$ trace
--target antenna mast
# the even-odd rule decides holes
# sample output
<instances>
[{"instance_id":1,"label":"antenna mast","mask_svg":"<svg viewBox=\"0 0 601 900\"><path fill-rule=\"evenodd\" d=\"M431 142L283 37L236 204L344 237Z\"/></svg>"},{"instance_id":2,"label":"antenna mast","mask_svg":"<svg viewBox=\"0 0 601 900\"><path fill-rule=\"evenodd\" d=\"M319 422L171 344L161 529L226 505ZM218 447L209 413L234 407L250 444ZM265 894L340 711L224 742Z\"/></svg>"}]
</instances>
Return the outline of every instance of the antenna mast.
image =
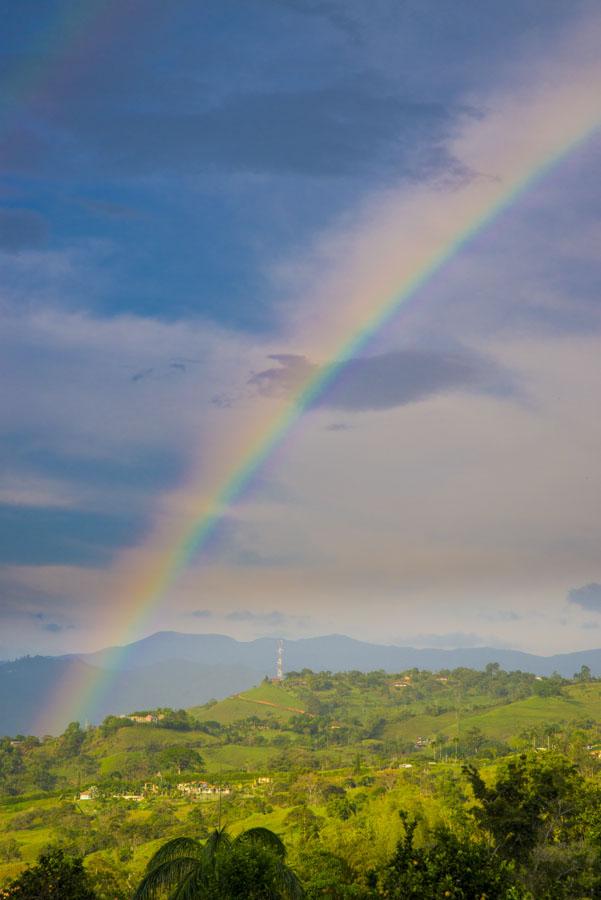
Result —
<instances>
[{"instance_id":1,"label":"antenna mast","mask_svg":"<svg viewBox=\"0 0 601 900\"><path fill-rule=\"evenodd\" d=\"M283 681L283 655L284 643L282 639L278 640L277 655L276 678L279 682Z\"/></svg>"}]
</instances>

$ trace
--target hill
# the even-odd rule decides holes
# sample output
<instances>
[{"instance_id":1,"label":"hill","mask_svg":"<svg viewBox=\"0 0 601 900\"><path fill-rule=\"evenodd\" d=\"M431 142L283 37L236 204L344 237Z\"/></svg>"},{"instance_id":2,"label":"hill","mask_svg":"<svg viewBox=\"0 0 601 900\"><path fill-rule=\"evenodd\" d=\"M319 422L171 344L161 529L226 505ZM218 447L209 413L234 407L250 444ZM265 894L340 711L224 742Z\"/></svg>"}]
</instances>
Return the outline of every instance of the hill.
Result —
<instances>
[{"instance_id":1,"label":"hill","mask_svg":"<svg viewBox=\"0 0 601 900\"><path fill-rule=\"evenodd\" d=\"M106 684L107 690L98 696L91 697L83 711L82 719L99 723L106 715L126 713L134 709L171 705L184 706L201 703L213 698L221 698L254 684L263 673L241 665L207 665L182 659L171 659L129 670L112 671L93 666L75 657L26 657L13 662L0 664L0 734L58 734L65 728L71 716L56 703L67 685Z\"/></svg>"},{"instance_id":2,"label":"hill","mask_svg":"<svg viewBox=\"0 0 601 900\"><path fill-rule=\"evenodd\" d=\"M89 691L90 698L78 713L84 721L99 722L105 715L148 706L193 706L249 688L274 669L277 641L269 637L242 643L224 635L160 632L124 647L113 647L89 654L54 657L25 657L13 662L0 663L0 734L27 733L58 733L65 727L70 714L57 709L55 700L68 684L106 684L106 689L98 700L98 691ZM315 670L361 671L381 670L392 673L415 668L438 671L463 667L481 669L496 661L505 671L517 670L548 676L555 671L568 678L584 664L595 674L601 674L601 649L542 657L513 650L483 647L452 650L428 649L371 644L339 635L285 641L285 664L288 671Z\"/></svg>"},{"instance_id":3,"label":"hill","mask_svg":"<svg viewBox=\"0 0 601 900\"><path fill-rule=\"evenodd\" d=\"M544 656L504 648L480 647L446 649L374 644L335 634L285 641L285 663L288 670L308 668L317 671L328 669L332 671L371 671L379 669L396 672L414 667L435 670L460 667L483 668L490 662L498 662L505 670L520 670L548 676L555 671L568 678L583 665L589 666L594 674L601 674L601 649ZM89 664L106 668L130 669L176 658L207 664L242 665L265 673L273 671L278 642L276 638L262 638L247 642L216 634L184 634L176 632L159 632L124 647L113 647L78 657Z\"/></svg>"},{"instance_id":4,"label":"hill","mask_svg":"<svg viewBox=\"0 0 601 900\"><path fill-rule=\"evenodd\" d=\"M159 840L191 832L202 835L224 817L234 831L255 825L273 828L301 851L308 834L325 841L333 852L353 855L360 820L366 836L357 859L374 848L373 864L391 854L400 826L398 809L407 806L431 821L465 815L470 803L460 765L467 760L489 769L500 759L525 749L568 753L588 778L596 778L601 765L596 753L601 743L601 684L583 672L579 679L546 678L523 672L507 673L494 663L483 670L460 668L438 672L411 669L398 672L291 672L280 682L264 681L223 698L175 711L165 707L142 708L126 717L107 716L99 727L69 726L60 737L0 740L0 882L34 859L45 846L57 841L84 855L89 869L120 880L127 888L119 895L111 884L107 897L131 897L131 871L137 876ZM123 705L132 671L118 674ZM48 661L36 660L40 679L49 673ZM140 675L168 664L138 668Z\"/></svg>"}]
</instances>

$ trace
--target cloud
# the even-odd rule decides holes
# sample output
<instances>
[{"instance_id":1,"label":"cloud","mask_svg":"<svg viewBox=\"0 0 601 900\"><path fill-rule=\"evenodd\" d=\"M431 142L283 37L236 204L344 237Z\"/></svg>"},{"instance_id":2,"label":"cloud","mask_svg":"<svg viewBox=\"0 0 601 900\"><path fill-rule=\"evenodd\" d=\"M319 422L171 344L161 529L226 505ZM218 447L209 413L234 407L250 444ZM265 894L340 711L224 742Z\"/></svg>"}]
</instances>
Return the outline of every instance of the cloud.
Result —
<instances>
[{"instance_id":1,"label":"cloud","mask_svg":"<svg viewBox=\"0 0 601 900\"><path fill-rule=\"evenodd\" d=\"M8 622L17 622L21 631L27 626L23 623L32 624L37 632L44 632L48 634L57 634L75 629L75 625L65 619L58 608L61 604L60 598L54 596L50 593L45 593L28 588L15 582L0 569L0 589L2 598L0 602L0 614L5 628ZM55 606L51 614L35 608L35 604L45 604Z\"/></svg>"},{"instance_id":2,"label":"cloud","mask_svg":"<svg viewBox=\"0 0 601 900\"><path fill-rule=\"evenodd\" d=\"M8 569L4 564L0 568L0 615L9 617L24 615L31 619L40 620L46 617L46 613L40 611L40 607L48 606L55 610L61 603L60 592L44 589L21 583ZM53 618L57 617L55 611Z\"/></svg>"},{"instance_id":3,"label":"cloud","mask_svg":"<svg viewBox=\"0 0 601 900\"><path fill-rule=\"evenodd\" d=\"M48 235L48 224L45 218L38 213L27 209L13 208L2 208L0 212L0 250L9 253L17 253L23 250L37 247L44 243Z\"/></svg>"},{"instance_id":4,"label":"cloud","mask_svg":"<svg viewBox=\"0 0 601 900\"><path fill-rule=\"evenodd\" d=\"M38 612L36 613L30 614L30 618L40 623L40 627L42 630L52 634L57 634L66 631L74 629L74 625L70 623L59 623L50 619L44 612Z\"/></svg>"},{"instance_id":5,"label":"cloud","mask_svg":"<svg viewBox=\"0 0 601 900\"><path fill-rule=\"evenodd\" d=\"M248 624L258 626L268 626L273 627L293 625L299 627L304 627L309 622L309 617L292 615L275 610L264 612L257 612L247 609L239 609L224 613L205 609L192 610L190 615L196 618L208 620L220 620L238 624Z\"/></svg>"},{"instance_id":6,"label":"cloud","mask_svg":"<svg viewBox=\"0 0 601 900\"><path fill-rule=\"evenodd\" d=\"M6 470L0 478L0 504L19 506L48 507L70 507L74 505L81 499L73 488L64 484L60 480L37 477L30 473L27 477L23 472ZM0 453L0 460L4 461Z\"/></svg>"},{"instance_id":7,"label":"cloud","mask_svg":"<svg viewBox=\"0 0 601 900\"><path fill-rule=\"evenodd\" d=\"M402 639L405 644L409 643L413 646L424 647L434 647L446 649L458 649L462 648L490 646L497 647L505 647L508 645L491 636L485 637L474 633L457 631L441 634L419 634L412 637Z\"/></svg>"},{"instance_id":8,"label":"cloud","mask_svg":"<svg viewBox=\"0 0 601 900\"><path fill-rule=\"evenodd\" d=\"M359 39L362 33L361 24L357 16L352 14L352 4L347 0L342 4L336 0L271 0L275 7L279 9L286 8L300 15L317 17L326 21L355 40Z\"/></svg>"},{"instance_id":9,"label":"cloud","mask_svg":"<svg viewBox=\"0 0 601 900\"><path fill-rule=\"evenodd\" d=\"M299 617L292 617L279 611L263 612L257 613L247 609L239 609L228 613L225 617L228 621L240 623L249 623L257 625L263 625L276 626L290 623L294 619Z\"/></svg>"},{"instance_id":10,"label":"cloud","mask_svg":"<svg viewBox=\"0 0 601 900\"><path fill-rule=\"evenodd\" d=\"M475 115L472 108L403 97L394 84L364 71L353 80L314 87L285 90L234 91L205 110L191 108L183 111L169 107L153 111L139 107L125 111L113 108L108 115L102 106L91 108L77 96L54 111L55 124L72 133L96 158L96 164L121 173L160 171L219 171L277 175L329 176L335 177L387 172L401 178L420 179L443 170L454 170L459 167L446 148L447 138L458 128L462 117ZM48 143L45 153L60 166L60 142ZM37 149L39 138L31 134L32 146ZM24 153L15 165L23 166Z\"/></svg>"},{"instance_id":11,"label":"cloud","mask_svg":"<svg viewBox=\"0 0 601 900\"><path fill-rule=\"evenodd\" d=\"M597 583L590 583L590 584L570 590L567 597L568 603L579 606L583 609L588 611L601 613L601 584Z\"/></svg>"},{"instance_id":12,"label":"cloud","mask_svg":"<svg viewBox=\"0 0 601 900\"><path fill-rule=\"evenodd\" d=\"M90 565L106 562L125 545L133 544L141 535L144 526L137 514L113 515L91 512L85 510L14 506L3 504L0 508L0 562L5 564L28 565L63 565L67 564Z\"/></svg>"},{"instance_id":13,"label":"cloud","mask_svg":"<svg viewBox=\"0 0 601 900\"><path fill-rule=\"evenodd\" d=\"M89 198L83 198L79 201L81 206L91 214L112 219L129 219L136 218L140 215L139 211L132 207L127 206L123 204Z\"/></svg>"},{"instance_id":14,"label":"cloud","mask_svg":"<svg viewBox=\"0 0 601 900\"><path fill-rule=\"evenodd\" d=\"M317 373L318 367L314 364L310 363L305 356L298 354L271 354L268 358L280 364L252 374L247 383L255 388L260 395L267 396L281 396L293 392L300 387L304 382Z\"/></svg>"},{"instance_id":15,"label":"cloud","mask_svg":"<svg viewBox=\"0 0 601 900\"><path fill-rule=\"evenodd\" d=\"M50 633L60 633L73 627L74 626L64 626L53 622L42 625L42 629Z\"/></svg>"},{"instance_id":16,"label":"cloud","mask_svg":"<svg viewBox=\"0 0 601 900\"><path fill-rule=\"evenodd\" d=\"M500 610L492 612L482 612L479 614L479 618L488 622L512 622L521 620L523 616L515 611L509 610Z\"/></svg>"},{"instance_id":17,"label":"cloud","mask_svg":"<svg viewBox=\"0 0 601 900\"><path fill-rule=\"evenodd\" d=\"M394 350L376 356L351 359L326 387L314 403L314 407L353 411L388 409L418 401L442 392L459 389L496 394L507 394L513 391L509 375L503 372L495 363L464 349L446 353L417 349ZM253 374L248 382L262 396L281 396L299 389L309 378L319 377L319 368L302 355L276 354L269 357L280 365Z\"/></svg>"}]
</instances>

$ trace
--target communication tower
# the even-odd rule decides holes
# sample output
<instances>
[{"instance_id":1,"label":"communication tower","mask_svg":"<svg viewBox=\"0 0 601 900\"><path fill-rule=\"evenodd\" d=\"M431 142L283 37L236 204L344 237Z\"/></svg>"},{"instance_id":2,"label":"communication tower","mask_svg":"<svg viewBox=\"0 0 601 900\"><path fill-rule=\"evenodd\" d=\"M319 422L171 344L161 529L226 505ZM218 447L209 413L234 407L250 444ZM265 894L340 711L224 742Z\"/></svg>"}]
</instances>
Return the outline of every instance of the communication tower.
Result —
<instances>
[{"instance_id":1,"label":"communication tower","mask_svg":"<svg viewBox=\"0 0 601 900\"><path fill-rule=\"evenodd\" d=\"M277 651L276 680L283 681L283 657L284 643L282 639L278 641Z\"/></svg>"}]
</instances>

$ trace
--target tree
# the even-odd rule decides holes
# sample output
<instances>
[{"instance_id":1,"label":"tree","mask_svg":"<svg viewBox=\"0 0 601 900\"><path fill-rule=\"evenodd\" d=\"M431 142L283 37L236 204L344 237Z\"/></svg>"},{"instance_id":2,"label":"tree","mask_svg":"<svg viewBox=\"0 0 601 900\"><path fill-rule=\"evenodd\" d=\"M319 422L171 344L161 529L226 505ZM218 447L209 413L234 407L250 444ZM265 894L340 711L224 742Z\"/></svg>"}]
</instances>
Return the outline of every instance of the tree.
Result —
<instances>
[{"instance_id":1,"label":"tree","mask_svg":"<svg viewBox=\"0 0 601 900\"><path fill-rule=\"evenodd\" d=\"M0 739L0 788L3 792L10 793L15 793L14 778L23 772L24 766L21 753L11 742L9 738Z\"/></svg>"},{"instance_id":2,"label":"tree","mask_svg":"<svg viewBox=\"0 0 601 900\"><path fill-rule=\"evenodd\" d=\"M204 761L201 755L194 749L184 745L169 747L162 751L157 758L161 768L167 770L175 769L179 775L183 771L200 771L204 766Z\"/></svg>"},{"instance_id":3,"label":"tree","mask_svg":"<svg viewBox=\"0 0 601 900\"><path fill-rule=\"evenodd\" d=\"M29 776L36 787L44 791L51 791L56 785L58 777L49 770L47 760L35 760L29 768Z\"/></svg>"},{"instance_id":4,"label":"tree","mask_svg":"<svg viewBox=\"0 0 601 900\"><path fill-rule=\"evenodd\" d=\"M318 838L321 826L323 820L312 811L309 807L304 804L300 804L289 811L284 821L284 824L298 830L303 841L313 840Z\"/></svg>"},{"instance_id":5,"label":"tree","mask_svg":"<svg viewBox=\"0 0 601 900\"><path fill-rule=\"evenodd\" d=\"M13 838L9 838L9 839L0 843L0 862L10 862L19 860L22 858L21 847L20 843Z\"/></svg>"},{"instance_id":6,"label":"tree","mask_svg":"<svg viewBox=\"0 0 601 900\"><path fill-rule=\"evenodd\" d=\"M2 896L6 898L22 900L96 900L96 895L91 886L90 880L80 858L68 858L61 849L56 849L41 855L36 865L27 869L16 879L9 883Z\"/></svg>"},{"instance_id":7,"label":"tree","mask_svg":"<svg viewBox=\"0 0 601 900\"><path fill-rule=\"evenodd\" d=\"M204 845L192 838L180 837L168 842L156 852L149 862L143 879L134 895L134 900L150 900L157 897L182 898L203 897L212 900L297 900L305 895L296 875L285 862L286 852L284 844L276 834L265 828L248 829L233 839L224 828L219 828L212 832Z\"/></svg>"},{"instance_id":8,"label":"tree","mask_svg":"<svg viewBox=\"0 0 601 900\"><path fill-rule=\"evenodd\" d=\"M67 727L60 739L60 751L63 756L67 758L71 758L78 755L85 739L85 732L82 730L79 722L71 722Z\"/></svg>"},{"instance_id":9,"label":"tree","mask_svg":"<svg viewBox=\"0 0 601 900\"><path fill-rule=\"evenodd\" d=\"M159 719L158 723L161 727L175 730L184 731L191 730L195 722L184 709L174 710L170 708L163 708L159 713Z\"/></svg>"},{"instance_id":10,"label":"tree","mask_svg":"<svg viewBox=\"0 0 601 900\"><path fill-rule=\"evenodd\" d=\"M127 727L133 727L134 723L132 720L126 717L123 718L119 716L111 715L107 715L99 727L100 732L104 738L105 737L112 735L118 730Z\"/></svg>"},{"instance_id":11,"label":"tree","mask_svg":"<svg viewBox=\"0 0 601 900\"><path fill-rule=\"evenodd\" d=\"M592 679L592 675L590 667L586 665L582 665L580 671L574 674L574 679L578 681L585 682L590 682Z\"/></svg>"},{"instance_id":12,"label":"tree","mask_svg":"<svg viewBox=\"0 0 601 900\"><path fill-rule=\"evenodd\" d=\"M309 900L327 897L331 900L358 900L374 896L370 889L359 883L359 875L343 858L322 847L312 846L301 853L299 863L306 889L306 895Z\"/></svg>"},{"instance_id":13,"label":"tree","mask_svg":"<svg viewBox=\"0 0 601 900\"><path fill-rule=\"evenodd\" d=\"M429 844L423 849L414 846L414 833L418 822L410 819L405 813L401 813L405 832L398 843L394 856L379 877L381 895L392 900L438 900L442 898L495 898L499 900L517 900L521 896L513 883L512 870L506 862L496 859L490 847L483 843L460 839L444 825L436 829Z\"/></svg>"},{"instance_id":14,"label":"tree","mask_svg":"<svg viewBox=\"0 0 601 900\"><path fill-rule=\"evenodd\" d=\"M509 759L499 770L494 784L488 787L474 766L466 765L463 770L480 805L473 810L474 817L493 839L501 856L524 862L539 842L552 842L574 814L574 802L581 788L582 780L575 766L565 757L551 752L540 756L531 754Z\"/></svg>"}]
</instances>

